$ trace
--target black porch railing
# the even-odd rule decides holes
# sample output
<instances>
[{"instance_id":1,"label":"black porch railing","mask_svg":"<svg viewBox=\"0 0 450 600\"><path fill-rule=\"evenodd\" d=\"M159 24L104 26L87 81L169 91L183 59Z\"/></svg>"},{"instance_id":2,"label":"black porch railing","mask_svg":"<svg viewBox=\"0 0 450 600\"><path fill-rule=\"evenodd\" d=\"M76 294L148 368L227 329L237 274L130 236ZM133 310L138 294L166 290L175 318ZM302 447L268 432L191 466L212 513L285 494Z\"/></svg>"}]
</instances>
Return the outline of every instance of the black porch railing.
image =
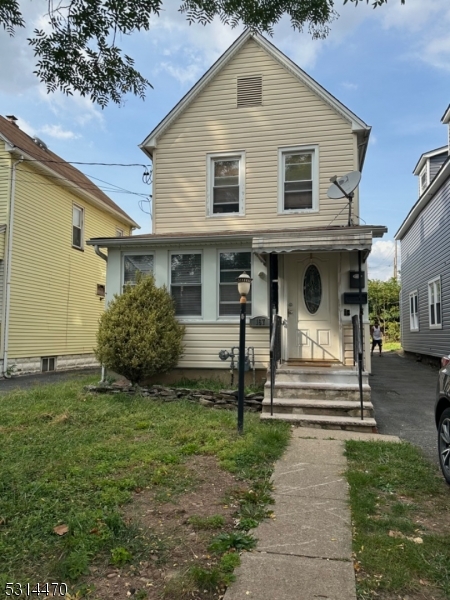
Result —
<instances>
[{"instance_id":1,"label":"black porch railing","mask_svg":"<svg viewBox=\"0 0 450 600\"><path fill-rule=\"evenodd\" d=\"M359 316L355 315L352 317L353 335L353 352L354 364L356 364L358 368L358 377L360 401L361 420L364 420L363 391L362 381L363 363L363 331L360 326L360 320Z\"/></svg>"},{"instance_id":2,"label":"black porch railing","mask_svg":"<svg viewBox=\"0 0 450 600\"><path fill-rule=\"evenodd\" d=\"M271 326L270 353L270 386L271 416L273 416L273 401L275 378L277 364L281 359L281 339L282 319L281 315L273 314Z\"/></svg>"}]
</instances>

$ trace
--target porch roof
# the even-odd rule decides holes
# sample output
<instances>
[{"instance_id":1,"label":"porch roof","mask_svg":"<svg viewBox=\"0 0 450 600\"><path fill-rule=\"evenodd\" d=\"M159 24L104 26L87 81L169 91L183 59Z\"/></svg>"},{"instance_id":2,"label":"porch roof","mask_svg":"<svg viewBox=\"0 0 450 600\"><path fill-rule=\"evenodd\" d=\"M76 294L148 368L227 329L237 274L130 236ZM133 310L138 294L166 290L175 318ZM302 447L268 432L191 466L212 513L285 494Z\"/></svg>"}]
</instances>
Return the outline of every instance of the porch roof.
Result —
<instances>
[{"instance_id":1,"label":"porch roof","mask_svg":"<svg viewBox=\"0 0 450 600\"><path fill-rule=\"evenodd\" d=\"M372 237L382 237L387 231L387 227L366 225L347 227L331 226L331 227L284 229L231 231L191 233L145 234L115 238L94 238L87 241L87 245L102 247L119 247L123 248L160 246L173 247L189 245L203 245L239 243L250 246L259 253L305 251L370 250Z\"/></svg>"},{"instance_id":2,"label":"porch roof","mask_svg":"<svg viewBox=\"0 0 450 600\"><path fill-rule=\"evenodd\" d=\"M361 250L367 256L371 249L373 237L381 237L388 230L384 227L372 227L368 226L362 227L344 227L336 229L299 230L295 232L274 232L253 236L252 248L259 253L319 252L340 251L350 251Z\"/></svg>"}]
</instances>

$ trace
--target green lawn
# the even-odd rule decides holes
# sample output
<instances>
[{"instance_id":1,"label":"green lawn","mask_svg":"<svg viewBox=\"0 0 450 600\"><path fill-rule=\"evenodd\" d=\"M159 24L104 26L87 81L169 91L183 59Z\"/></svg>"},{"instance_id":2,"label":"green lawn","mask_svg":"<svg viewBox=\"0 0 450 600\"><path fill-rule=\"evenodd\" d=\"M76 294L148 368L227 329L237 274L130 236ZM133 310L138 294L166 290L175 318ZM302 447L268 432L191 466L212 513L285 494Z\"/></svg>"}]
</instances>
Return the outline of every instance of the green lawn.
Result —
<instances>
[{"instance_id":1,"label":"green lawn","mask_svg":"<svg viewBox=\"0 0 450 600\"><path fill-rule=\"evenodd\" d=\"M195 486L197 482L185 465L193 455L213 455L218 458L220 466L267 493L267 483L273 463L282 453L289 439L289 427L285 424L260 424L259 415L245 413L245 435L236 435L236 412L209 409L186 401L168 402L119 394L95 395L84 392L82 385L95 382L93 377L61 384L37 387L0 396L0 590L8 582L76 581L87 572L90 564L102 556L111 556L118 564L131 556L153 551L144 545L161 543L156 537L145 540L123 518L121 507L129 501L134 490L144 488L154 490L156 501L163 503ZM69 532L62 536L55 535L54 527L67 524Z\"/></svg>"},{"instance_id":2,"label":"green lawn","mask_svg":"<svg viewBox=\"0 0 450 600\"><path fill-rule=\"evenodd\" d=\"M450 490L437 468L426 460L418 449L407 443L366 442L348 441L346 447L354 534L353 538L358 594L359 600L379 597L391 600L407 597L432 599L450 598Z\"/></svg>"}]
</instances>

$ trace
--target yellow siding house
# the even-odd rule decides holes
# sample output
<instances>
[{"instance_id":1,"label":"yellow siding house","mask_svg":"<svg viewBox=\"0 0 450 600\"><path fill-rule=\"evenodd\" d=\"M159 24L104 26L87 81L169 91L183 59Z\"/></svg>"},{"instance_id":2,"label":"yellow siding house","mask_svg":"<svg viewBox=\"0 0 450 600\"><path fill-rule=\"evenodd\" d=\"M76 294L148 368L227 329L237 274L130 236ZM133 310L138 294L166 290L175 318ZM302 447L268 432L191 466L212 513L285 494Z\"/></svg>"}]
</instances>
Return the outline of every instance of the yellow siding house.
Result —
<instances>
[{"instance_id":1,"label":"yellow siding house","mask_svg":"<svg viewBox=\"0 0 450 600\"><path fill-rule=\"evenodd\" d=\"M157 285L166 285L173 295L178 316L186 325L185 352L178 366L179 373L227 374L231 363L218 357L239 344L239 297L235 280L244 270L253 280L248 302L247 355L264 379L268 373L271 323L279 323L277 345L280 359L275 381L279 414L288 413L293 420L309 410L312 398L329 400L339 397L348 411L354 411L358 385L354 361L353 332L356 317L364 325L366 354L363 390L366 400L371 396L367 378L370 365L368 325L366 261L374 238L384 236L385 226L360 225L360 200L357 186L349 208L349 199L338 193L329 198L330 180L357 182L363 168L371 128L262 36L246 30L144 140L140 147L153 162L153 234L118 239L94 238L87 243L108 249L107 294L120 293L125 283L132 283L135 271L153 271Z\"/></svg>"},{"instance_id":2,"label":"yellow siding house","mask_svg":"<svg viewBox=\"0 0 450 600\"><path fill-rule=\"evenodd\" d=\"M129 236L138 225L119 207L83 174L49 150L41 140L29 136L17 126L15 116L0 117L0 363L3 374L35 372L96 365L93 351L99 318L104 309L104 289L106 278L106 262L96 255L94 248L86 245L85 240L97 236Z\"/></svg>"}]
</instances>

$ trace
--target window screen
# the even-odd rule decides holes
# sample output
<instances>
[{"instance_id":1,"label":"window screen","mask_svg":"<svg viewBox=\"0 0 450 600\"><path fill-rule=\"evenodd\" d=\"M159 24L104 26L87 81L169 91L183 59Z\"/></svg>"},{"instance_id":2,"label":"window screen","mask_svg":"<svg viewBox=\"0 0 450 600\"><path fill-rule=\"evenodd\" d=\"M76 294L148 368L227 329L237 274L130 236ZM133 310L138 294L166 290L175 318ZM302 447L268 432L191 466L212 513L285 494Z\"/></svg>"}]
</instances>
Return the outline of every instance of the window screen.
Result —
<instances>
[{"instance_id":1,"label":"window screen","mask_svg":"<svg viewBox=\"0 0 450 600\"><path fill-rule=\"evenodd\" d=\"M220 254L220 272L219 295L219 316L240 315L240 296L238 292L236 280L238 276L245 272L251 277L251 252L224 252ZM251 314L252 304L252 292L250 288L250 292L247 298L247 314Z\"/></svg>"},{"instance_id":2,"label":"window screen","mask_svg":"<svg viewBox=\"0 0 450 600\"><path fill-rule=\"evenodd\" d=\"M153 273L153 266L154 260L153 255L124 255L124 285L136 285L137 279L137 274L140 273L145 276Z\"/></svg>"},{"instance_id":3,"label":"window screen","mask_svg":"<svg viewBox=\"0 0 450 600\"><path fill-rule=\"evenodd\" d=\"M194 254L176 254L171 256L171 293L175 303L176 316L202 316L202 296L201 273L201 254L196 253Z\"/></svg>"}]
</instances>

